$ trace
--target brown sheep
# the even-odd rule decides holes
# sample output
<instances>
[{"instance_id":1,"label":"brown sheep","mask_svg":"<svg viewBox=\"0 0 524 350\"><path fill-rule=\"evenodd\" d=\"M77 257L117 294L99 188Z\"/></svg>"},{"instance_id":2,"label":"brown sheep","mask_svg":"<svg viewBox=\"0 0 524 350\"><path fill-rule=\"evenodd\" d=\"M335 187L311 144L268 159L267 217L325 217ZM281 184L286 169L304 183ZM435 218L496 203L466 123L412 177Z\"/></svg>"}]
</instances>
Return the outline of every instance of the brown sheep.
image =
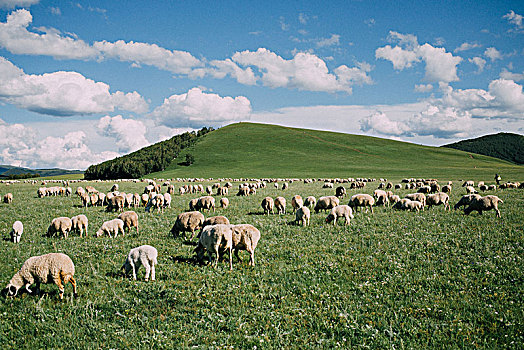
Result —
<instances>
[{"instance_id":1,"label":"brown sheep","mask_svg":"<svg viewBox=\"0 0 524 350\"><path fill-rule=\"evenodd\" d=\"M371 195L367 194L356 194L351 197L349 202L348 205L353 208L355 208L355 212L357 211L358 207L362 207L366 208L366 212L367 210L368 206L371 211L372 215L373 213L373 205L375 204L375 200L374 199Z\"/></svg>"},{"instance_id":2,"label":"brown sheep","mask_svg":"<svg viewBox=\"0 0 524 350\"><path fill-rule=\"evenodd\" d=\"M261 206L265 214L269 215L269 213L270 211L272 215L274 212L274 200L270 197L265 197L262 201Z\"/></svg>"},{"instance_id":3,"label":"brown sheep","mask_svg":"<svg viewBox=\"0 0 524 350\"><path fill-rule=\"evenodd\" d=\"M197 211L192 211L190 212L186 212L179 214L171 230L171 233L175 239L179 236L180 232L191 232L191 236L189 240L191 241L195 235L195 231L202 228L204 223L205 219L203 214Z\"/></svg>"},{"instance_id":4,"label":"brown sheep","mask_svg":"<svg viewBox=\"0 0 524 350\"><path fill-rule=\"evenodd\" d=\"M132 227L136 227L136 232L138 235L139 231L138 216L136 212L132 211L127 211L122 213L116 217L124 222L124 230L127 230L128 233Z\"/></svg>"},{"instance_id":5,"label":"brown sheep","mask_svg":"<svg viewBox=\"0 0 524 350\"><path fill-rule=\"evenodd\" d=\"M325 197L320 197L314 207L315 213L317 213L321 210L327 210L331 209L335 207L340 203L339 199L335 196L323 196Z\"/></svg>"},{"instance_id":6,"label":"brown sheep","mask_svg":"<svg viewBox=\"0 0 524 350\"><path fill-rule=\"evenodd\" d=\"M498 203L503 203L503 201L498 197L494 195L489 195L484 197L474 199L467 208L464 209L464 214L469 215L473 211L477 211L481 215L483 211L495 210L496 214L496 217L502 217L498 208Z\"/></svg>"}]
</instances>

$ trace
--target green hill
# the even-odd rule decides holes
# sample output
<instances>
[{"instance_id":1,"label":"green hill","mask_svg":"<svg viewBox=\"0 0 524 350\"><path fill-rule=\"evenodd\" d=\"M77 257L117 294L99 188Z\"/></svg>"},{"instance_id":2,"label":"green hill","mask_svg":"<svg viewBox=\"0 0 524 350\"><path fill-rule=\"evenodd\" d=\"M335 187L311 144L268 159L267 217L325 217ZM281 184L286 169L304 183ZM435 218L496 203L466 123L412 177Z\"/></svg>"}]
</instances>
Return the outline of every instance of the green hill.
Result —
<instances>
[{"instance_id":1,"label":"green hill","mask_svg":"<svg viewBox=\"0 0 524 350\"><path fill-rule=\"evenodd\" d=\"M445 147L466 151L498 158L520 165L524 164L524 136L511 133L499 133L466 140L442 146Z\"/></svg>"},{"instance_id":2,"label":"green hill","mask_svg":"<svg viewBox=\"0 0 524 350\"><path fill-rule=\"evenodd\" d=\"M524 168L497 159L481 155L475 155L448 148L424 146L403 142L372 137L251 123L236 123L210 132L193 145L181 151L177 158L164 171L151 174L148 176L166 178L189 177L293 177L301 178L312 177L377 177L400 178L408 176L413 177L431 177L451 179L473 178L491 179L495 172L502 174L504 179L524 179ZM191 166L183 165L186 153L194 156L194 162Z\"/></svg>"},{"instance_id":3,"label":"green hill","mask_svg":"<svg viewBox=\"0 0 524 350\"><path fill-rule=\"evenodd\" d=\"M83 171L77 170L68 170L56 168L46 169L33 169L13 166L7 165L0 165L0 178L21 178L35 176L46 177L55 176L70 175L74 175L83 174Z\"/></svg>"}]
</instances>

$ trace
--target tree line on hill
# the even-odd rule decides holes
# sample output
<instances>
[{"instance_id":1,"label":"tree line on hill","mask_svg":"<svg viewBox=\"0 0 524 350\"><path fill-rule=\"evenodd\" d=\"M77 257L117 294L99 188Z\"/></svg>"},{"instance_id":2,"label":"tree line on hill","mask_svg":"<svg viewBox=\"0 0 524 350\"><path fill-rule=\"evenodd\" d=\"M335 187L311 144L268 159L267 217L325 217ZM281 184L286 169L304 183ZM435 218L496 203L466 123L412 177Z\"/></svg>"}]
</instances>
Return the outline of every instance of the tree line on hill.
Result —
<instances>
[{"instance_id":1,"label":"tree line on hill","mask_svg":"<svg viewBox=\"0 0 524 350\"><path fill-rule=\"evenodd\" d=\"M520 165L524 164L524 136L511 133L497 133L499 134L488 135L473 139L465 140L443 146L441 146L489 156L505 160Z\"/></svg>"},{"instance_id":2,"label":"tree line on hill","mask_svg":"<svg viewBox=\"0 0 524 350\"><path fill-rule=\"evenodd\" d=\"M84 178L88 180L103 179L136 179L153 172L163 171L179 155L181 150L193 145L198 139L214 129L210 127L204 127L198 131L188 132L174 136L168 140L162 141L129 154L91 166L84 172Z\"/></svg>"}]
</instances>

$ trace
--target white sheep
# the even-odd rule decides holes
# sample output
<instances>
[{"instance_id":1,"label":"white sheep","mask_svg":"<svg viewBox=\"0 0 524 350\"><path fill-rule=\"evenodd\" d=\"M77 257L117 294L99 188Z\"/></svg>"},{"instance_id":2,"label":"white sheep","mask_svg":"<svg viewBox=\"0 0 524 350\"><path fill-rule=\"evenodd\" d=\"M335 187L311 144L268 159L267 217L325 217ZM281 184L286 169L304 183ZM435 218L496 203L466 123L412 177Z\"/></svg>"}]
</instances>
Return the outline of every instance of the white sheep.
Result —
<instances>
[{"instance_id":1,"label":"white sheep","mask_svg":"<svg viewBox=\"0 0 524 350\"><path fill-rule=\"evenodd\" d=\"M219 256L219 247L229 251L229 260L230 270L233 270L232 259L232 229L231 225L217 224L219 225L214 225L206 226L201 232L198 244L195 250L198 260L202 261L206 251L208 252L210 261L211 261L211 253L216 256L212 265L215 269L217 267Z\"/></svg>"},{"instance_id":2,"label":"white sheep","mask_svg":"<svg viewBox=\"0 0 524 350\"><path fill-rule=\"evenodd\" d=\"M304 226L309 226L310 224L310 216L311 216L309 207L303 206L296 210L295 217L295 223L301 223L303 227Z\"/></svg>"},{"instance_id":3,"label":"white sheep","mask_svg":"<svg viewBox=\"0 0 524 350\"><path fill-rule=\"evenodd\" d=\"M229 199L225 197L224 197L222 198L221 198L219 203L221 208L225 209L226 208L229 206ZM228 188L222 187L221 188L221 189L225 188L226 189Z\"/></svg>"},{"instance_id":4,"label":"white sheep","mask_svg":"<svg viewBox=\"0 0 524 350\"><path fill-rule=\"evenodd\" d=\"M70 231L71 231L72 227L72 222L70 218L66 217L60 217L52 219L52 222L48 228L47 235L49 237L51 237L57 233L61 233L64 238L67 238Z\"/></svg>"},{"instance_id":5,"label":"white sheep","mask_svg":"<svg viewBox=\"0 0 524 350\"><path fill-rule=\"evenodd\" d=\"M232 231L232 248L234 251L235 256L240 262L242 261L239 256L238 253L239 250L246 250L250 255L249 266L255 266L255 260L254 253L261 235L259 230L253 226L249 224L239 224L237 225L231 225Z\"/></svg>"},{"instance_id":6,"label":"white sheep","mask_svg":"<svg viewBox=\"0 0 524 350\"><path fill-rule=\"evenodd\" d=\"M366 212L368 207L372 210L371 211L372 215L373 213L373 205L375 204L375 200L374 199L371 195L367 194L356 194L351 197L349 202L348 205L355 208L355 212L357 211L358 207L362 207L366 208Z\"/></svg>"},{"instance_id":7,"label":"white sheep","mask_svg":"<svg viewBox=\"0 0 524 350\"><path fill-rule=\"evenodd\" d=\"M462 196L460 200L455 204L454 209L458 209L462 206L466 207L467 206L475 199L481 198L481 196L477 194L469 194L471 195L466 195Z\"/></svg>"},{"instance_id":8,"label":"white sheep","mask_svg":"<svg viewBox=\"0 0 524 350\"><path fill-rule=\"evenodd\" d=\"M197 211L193 211L189 212L186 212L179 214L170 232L172 233L174 238L177 238L181 232L191 232L190 242L192 240L195 234L195 231L203 227L203 225L205 218L203 214Z\"/></svg>"},{"instance_id":9,"label":"white sheep","mask_svg":"<svg viewBox=\"0 0 524 350\"><path fill-rule=\"evenodd\" d=\"M496 217L502 217L498 208L498 203L504 203L498 196L492 195L487 196L473 199L469 206L464 209L464 214L469 215L473 211L477 211L481 215L483 211L495 210L496 214Z\"/></svg>"},{"instance_id":10,"label":"white sheep","mask_svg":"<svg viewBox=\"0 0 524 350\"><path fill-rule=\"evenodd\" d=\"M283 197L279 196L275 198L274 203L276 209L278 214L285 214L286 208L286 199Z\"/></svg>"},{"instance_id":11,"label":"white sheep","mask_svg":"<svg viewBox=\"0 0 524 350\"><path fill-rule=\"evenodd\" d=\"M304 205L302 197L300 195L296 195L292 197L291 205L292 203L293 212L297 211L296 210Z\"/></svg>"},{"instance_id":12,"label":"white sheep","mask_svg":"<svg viewBox=\"0 0 524 350\"><path fill-rule=\"evenodd\" d=\"M434 205L444 205L444 209L447 210L445 209L451 210L449 203L449 197L446 193L442 192L438 192L438 193L428 195L426 199L426 203L430 208Z\"/></svg>"},{"instance_id":13,"label":"white sheep","mask_svg":"<svg viewBox=\"0 0 524 350\"><path fill-rule=\"evenodd\" d=\"M85 229L85 234L87 238L88 234L88 219L85 215L81 214L71 218L72 226L72 231L79 232L81 238L83 235Z\"/></svg>"},{"instance_id":14,"label":"white sheep","mask_svg":"<svg viewBox=\"0 0 524 350\"><path fill-rule=\"evenodd\" d=\"M43 255L31 257L25 261L21 268L12 278L6 288L8 296L16 296L19 289L25 286L26 292L33 293L29 288L32 284L36 284L37 291L39 292L41 284L55 283L59 289L59 297L63 300L64 289L64 285L71 281L75 297L77 294L77 289L76 282L74 278L75 268L73 263L70 257L62 253L51 253Z\"/></svg>"},{"instance_id":15,"label":"white sheep","mask_svg":"<svg viewBox=\"0 0 524 350\"><path fill-rule=\"evenodd\" d=\"M16 222L13 224L11 233L10 233L13 243L19 243L23 232L23 226L22 222L18 221L14 221Z\"/></svg>"},{"instance_id":16,"label":"white sheep","mask_svg":"<svg viewBox=\"0 0 524 350\"><path fill-rule=\"evenodd\" d=\"M305 207L311 208L315 207L315 206L317 202L316 198L313 196L309 196L305 199L304 204Z\"/></svg>"},{"instance_id":17,"label":"white sheep","mask_svg":"<svg viewBox=\"0 0 524 350\"><path fill-rule=\"evenodd\" d=\"M101 237L104 233L109 235L111 238L114 233L114 238L116 238L119 232L123 235L125 234L124 227L124 222L120 219L112 219L114 220L107 221L103 223L101 227L96 233L96 237Z\"/></svg>"},{"instance_id":18,"label":"white sheep","mask_svg":"<svg viewBox=\"0 0 524 350\"><path fill-rule=\"evenodd\" d=\"M149 277L151 274L151 280L154 281L155 279L155 266L157 263L157 258L158 254L157 249L149 245L144 245L131 249L127 257L122 266L121 270L124 270L125 275L128 275L131 271L134 280L138 279L136 275L138 270L141 265L145 267L145 281L149 281Z\"/></svg>"},{"instance_id":19,"label":"white sheep","mask_svg":"<svg viewBox=\"0 0 524 350\"><path fill-rule=\"evenodd\" d=\"M137 235L139 232L138 214L136 212L132 211L127 211L120 214L119 214L117 218L123 221L124 225L124 230L126 230L129 232L132 227L135 227Z\"/></svg>"},{"instance_id":20,"label":"white sheep","mask_svg":"<svg viewBox=\"0 0 524 350\"><path fill-rule=\"evenodd\" d=\"M338 218L343 217L345 218L345 225L350 225L350 220L354 218L351 207L347 205L339 205L333 208L332 208L330 212L326 218L326 223L334 222L333 223L334 227L335 226L338 220Z\"/></svg>"},{"instance_id":21,"label":"white sheep","mask_svg":"<svg viewBox=\"0 0 524 350\"><path fill-rule=\"evenodd\" d=\"M265 197L262 201L261 206L265 214L269 215L269 213L273 214L274 212L274 202L273 198L269 197Z\"/></svg>"},{"instance_id":22,"label":"white sheep","mask_svg":"<svg viewBox=\"0 0 524 350\"><path fill-rule=\"evenodd\" d=\"M314 207L315 213L317 213L321 210L326 210L331 209L338 205L339 205L340 201L336 196L325 196L319 198Z\"/></svg>"},{"instance_id":23,"label":"white sheep","mask_svg":"<svg viewBox=\"0 0 524 350\"><path fill-rule=\"evenodd\" d=\"M9 204L11 204L13 200L13 195L12 193L8 193L4 195L3 199L4 203Z\"/></svg>"}]
</instances>

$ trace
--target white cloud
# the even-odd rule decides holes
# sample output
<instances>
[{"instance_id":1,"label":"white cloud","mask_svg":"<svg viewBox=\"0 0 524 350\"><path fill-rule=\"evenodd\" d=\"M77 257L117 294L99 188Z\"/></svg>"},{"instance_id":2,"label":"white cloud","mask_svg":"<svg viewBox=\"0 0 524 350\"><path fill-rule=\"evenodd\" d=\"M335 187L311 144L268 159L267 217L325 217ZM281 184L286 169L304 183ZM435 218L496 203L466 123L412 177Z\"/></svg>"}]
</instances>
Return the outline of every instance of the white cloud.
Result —
<instances>
[{"instance_id":1,"label":"white cloud","mask_svg":"<svg viewBox=\"0 0 524 350\"><path fill-rule=\"evenodd\" d=\"M115 138L119 153L127 153L135 151L150 144L150 143L145 136L147 130L145 125L141 121L130 119L124 119L120 114L114 117L106 116L100 119L97 125L98 132L102 135Z\"/></svg>"},{"instance_id":2,"label":"white cloud","mask_svg":"<svg viewBox=\"0 0 524 350\"><path fill-rule=\"evenodd\" d=\"M45 34L40 34L28 31L27 27L32 21L32 15L27 9L21 9L8 14L6 23L0 21L0 46L15 54L42 55L48 55L58 59L95 59L98 53L97 50L87 44L83 41L74 38L61 35L58 31L43 28Z\"/></svg>"},{"instance_id":3,"label":"white cloud","mask_svg":"<svg viewBox=\"0 0 524 350\"><path fill-rule=\"evenodd\" d=\"M462 61L462 57L454 56L443 48L436 48L427 43L419 46L416 36L409 34L406 35L395 32L390 32L389 36L389 40L394 41L399 41L400 46L391 47L390 45L376 49L375 55L377 59L381 58L391 61L395 69L400 70L411 67L415 63L419 62L422 60L426 63L425 72L425 79L430 82L442 82L447 83L459 80L457 74L457 65Z\"/></svg>"},{"instance_id":4,"label":"white cloud","mask_svg":"<svg viewBox=\"0 0 524 350\"><path fill-rule=\"evenodd\" d=\"M160 69L169 71L178 74L189 74L193 68L201 66L202 62L187 52L175 50L168 50L157 45L138 42L127 42L120 40L113 43L105 41L97 42L92 45L106 58L115 58L123 61L132 62L136 64L144 64L154 66Z\"/></svg>"},{"instance_id":5,"label":"white cloud","mask_svg":"<svg viewBox=\"0 0 524 350\"><path fill-rule=\"evenodd\" d=\"M516 13L512 10L510 12L503 16L503 18L509 19L507 20L516 27L515 30L520 31L524 29L523 20L523 16Z\"/></svg>"},{"instance_id":6,"label":"white cloud","mask_svg":"<svg viewBox=\"0 0 524 350\"><path fill-rule=\"evenodd\" d=\"M299 13L299 17L298 18L300 23L305 25L309 19L309 16L303 13Z\"/></svg>"},{"instance_id":7,"label":"white cloud","mask_svg":"<svg viewBox=\"0 0 524 350\"><path fill-rule=\"evenodd\" d=\"M473 49L481 47L481 45L477 43L471 43L465 42L458 47L453 51L456 53Z\"/></svg>"},{"instance_id":8,"label":"white cloud","mask_svg":"<svg viewBox=\"0 0 524 350\"><path fill-rule=\"evenodd\" d=\"M335 45L339 45L340 41L339 42L340 37L341 36L337 34L333 34L328 38L317 39L316 46L320 48L325 47L333 46Z\"/></svg>"},{"instance_id":9,"label":"white cloud","mask_svg":"<svg viewBox=\"0 0 524 350\"><path fill-rule=\"evenodd\" d=\"M360 125L360 129L365 132L374 132L378 133L382 135L393 136L400 136L405 134L409 130L407 126L403 122L395 121L390 120L383 112L376 111L376 112L364 118L359 121Z\"/></svg>"},{"instance_id":10,"label":"white cloud","mask_svg":"<svg viewBox=\"0 0 524 350\"><path fill-rule=\"evenodd\" d=\"M524 71L521 73L515 73L511 72L504 68L500 74L500 77L507 80L520 81L524 80Z\"/></svg>"},{"instance_id":11,"label":"white cloud","mask_svg":"<svg viewBox=\"0 0 524 350\"><path fill-rule=\"evenodd\" d=\"M334 92L343 91L348 93L352 92L351 85L355 83L371 83L371 79L366 75L370 70L370 66L366 64L362 64L358 67L352 68L345 66L340 66L334 70L334 74L330 73L325 62L315 55L308 53L300 52L295 54L292 60L287 60L264 48L260 48L256 51L245 51L236 53L232 56L233 61L243 66L252 66L257 68L258 72L263 75L259 78L265 86L273 88L283 87L290 88L295 88L301 90Z\"/></svg>"},{"instance_id":12,"label":"white cloud","mask_svg":"<svg viewBox=\"0 0 524 350\"><path fill-rule=\"evenodd\" d=\"M39 2L39 0L0 0L0 8L9 9L13 9L17 7L28 7Z\"/></svg>"},{"instance_id":13,"label":"white cloud","mask_svg":"<svg viewBox=\"0 0 524 350\"><path fill-rule=\"evenodd\" d=\"M68 169L84 169L92 164L101 162L119 156L117 152L107 151L96 153L92 152L86 144L87 137L84 131L69 132L60 137L40 137L38 131L20 124L8 124L0 119L0 163L33 168L51 168L56 167Z\"/></svg>"},{"instance_id":14,"label":"white cloud","mask_svg":"<svg viewBox=\"0 0 524 350\"><path fill-rule=\"evenodd\" d=\"M490 47L485 50L484 55L489 58L490 58L492 62L498 59L502 59L503 57L501 53L495 48L494 47Z\"/></svg>"},{"instance_id":15,"label":"white cloud","mask_svg":"<svg viewBox=\"0 0 524 350\"><path fill-rule=\"evenodd\" d=\"M364 23L370 27L374 26L376 24L376 20L374 18L370 18L364 21Z\"/></svg>"},{"instance_id":16,"label":"white cloud","mask_svg":"<svg viewBox=\"0 0 524 350\"><path fill-rule=\"evenodd\" d=\"M257 79L251 68L249 67L245 69L240 68L237 64L230 59L221 60L214 60L210 62L211 68L207 67L194 69L189 76L191 78L201 78L208 74L217 79L222 79L228 75L235 79L240 83L246 85L255 85L257 80Z\"/></svg>"},{"instance_id":17,"label":"white cloud","mask_svg":"<svg viewBox=\"0 0 524 350\"><path fill-rule=\"evenodd\" d=\"M217 94L207 93L198 88L192 88L186 93L178 95L173 95L165 99L163 104L155 109L151 114L156 120L158 124L173 128L178 127L189 127L198 128L204 126L220 126L230 122L244 120L248 119L251 112L251 105L249 100L243 96L238 96L234 98L228 96L222 97Z\"/></svg>"},{"instance_id":18,"label":"white cloud","mask_svg":"<svg viewBox=\"0 0 524 350\"><path fill-rule=\"evenodd\" d=\"M126 93L118 91L112 95L109 91L109 85L88 79L76 72L66 72L62 71L40 75L27 75L20 69L4 58L0 56L0 96L0 100L38 113L59 116L68 116L78 114L88 114L110 112L116 108L136 112L145 112L148 108L147 103L137 92Z\"/></svg>"},{"instance_id":19,"label":"white cloud","mask_svg":"<svg viewBox=\"0 0 524 350\"><path fill-rule=\"evenodd\" d=\"M421 93L429 92L433 90L433 85L431 84L418 84L420 85L415 85L415 89L413 89L417 92L423 92Z\"/></svg>"},{"instance_id":20,"label":"white cloud","mask_svg":"<svg viewBox=\"0 0 524 350\"><path fill-rule=\"evenodd\" d=\"M468 61L475 64L477 66L478 70L477 72L479 73L483 71L486 64L486 60L485 60L480 57L472 57L474 58L469 58Z\"/></svg>"}]
</instances>

